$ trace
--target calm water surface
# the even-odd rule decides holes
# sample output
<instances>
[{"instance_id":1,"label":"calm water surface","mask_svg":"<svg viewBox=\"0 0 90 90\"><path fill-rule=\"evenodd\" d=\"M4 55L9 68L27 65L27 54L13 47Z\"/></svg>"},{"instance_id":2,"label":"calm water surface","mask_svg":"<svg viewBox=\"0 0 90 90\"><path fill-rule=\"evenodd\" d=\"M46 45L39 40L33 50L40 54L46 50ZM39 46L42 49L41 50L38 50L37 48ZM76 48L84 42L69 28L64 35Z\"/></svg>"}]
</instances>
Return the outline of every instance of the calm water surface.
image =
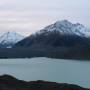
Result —
<instances>
[{"instance_id":1,"label":"calm water surface","mask_svg":"<svg viewBox=\"0 0 90 90\"><path fill-rule=\"evenodd\" d=\"M88 61L84 62L68 60L58 59L42 58L33 58L29 59L1 59L0 62L0 75L7 74L12 75L19 79L30 81L35 80L41 80L52 81L62 83L66 83L75 84L85 87L90 88L90 62Z\"/></svg>"}]
</instances>

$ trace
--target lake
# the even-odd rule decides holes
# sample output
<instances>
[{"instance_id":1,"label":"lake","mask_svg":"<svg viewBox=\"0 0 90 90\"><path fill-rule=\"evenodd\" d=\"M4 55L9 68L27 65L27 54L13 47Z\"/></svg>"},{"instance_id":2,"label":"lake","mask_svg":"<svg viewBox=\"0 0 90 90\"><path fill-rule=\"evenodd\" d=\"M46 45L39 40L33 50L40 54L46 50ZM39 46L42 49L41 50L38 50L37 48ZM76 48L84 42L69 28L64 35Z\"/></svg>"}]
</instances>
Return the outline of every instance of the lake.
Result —
<instances>
[{"instance_id":1,"label":"lake","mask_svg":"<svg viewBox=\"0 0 90 90\"><path fill-rule=\"evenodd\" d=\"M79 85L83 87L90 88L90 62L88 61L84 62L86 61L79 61L71 60L57 59L53 59L41 57L42 58L35 58L27 59L29 58L23 59L1 59L0 62L0 75L7 74L12 75L17 78L23 80L31 81L34 80L43 80L57 82L62 83L66 83L75 84Z\"/></svg>"}]
</instances>

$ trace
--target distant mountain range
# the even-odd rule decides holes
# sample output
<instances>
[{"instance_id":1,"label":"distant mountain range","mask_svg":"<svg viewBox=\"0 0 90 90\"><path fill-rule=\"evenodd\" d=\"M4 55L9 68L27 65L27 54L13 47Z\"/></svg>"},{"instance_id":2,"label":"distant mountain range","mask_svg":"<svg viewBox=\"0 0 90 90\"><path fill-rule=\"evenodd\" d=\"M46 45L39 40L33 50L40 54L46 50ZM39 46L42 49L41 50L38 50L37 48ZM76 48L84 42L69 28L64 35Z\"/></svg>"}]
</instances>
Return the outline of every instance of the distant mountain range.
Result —
<instances>
[{"instance_id":1,"label":"distant mountain range","mask_svg":"<svg viewBox=\"0 0 90 90\"><path fill-rule=\"evenodd\" d=\"M74 24L73 24L67 20L61 20L63 21L58 21L53 24L50 25L39 31L34 34L30 35L30 36L25 38L25 37L15 32L8 32L4 33L1 37L0 35L0 47L3 48L11 48L14 44L17 47L31 47L32 45L35 46L39 46L41 47L42 45L45 46L59 46L57 47L62 46L74 46L78 44L83 45L85 43L89 44L89 42L86 42L89 40L90 36L90 29L81 24L78 23Z\"/></svg>"},{"instance_id":2,"label":"distant mountain range","mask_svg":"<svg viewBox=\"0 0 90 90\"><path fill-rule=\"evenodd\" d=\"M55 23L48 26L32 35L22 40L16 44L14 45L17 47L32 47L30 46L35 47L39 47L37 48L41 47L39 48L44 47L48 47L46 46L51 47L66 47L81 46L90 45L90 41L89 43L90 39L89 40L90 36L90 29L87 28L83 25L78 23L74 24L73 24L70 22L66 20L61 20L63 21L58 21Z\"/></svg>"},{"instance_id":3,"label":"distant mountain range","mask_svg":"<svg viewBox=\"0 0 90 90\"><path fill-rule=\"evenodd\" d=\"M0 36L0 47L3 48L10 48L16 43L20 41L25 38L25 37L15 32L11 31L12 32L7 32Z\"/></svg>"},{"instance_id":4,"label":"distant mountain range","mask_svg":"<svg viewBox=\"0 0 90 90\"><path fill-rule=\"evenodd\" d=\"M15 33L7 33L3 35L4 39L0 38L1 45L0 46L4 45L4 47L13 47L10 49L0 49L0 58L15 58L38 57L44 57L57 58L80 59L90 59L90 29L81 24L77 23L76 24L72 24L72 23L66 20L61 20L63 21L58 21L53 24L52 24L33 34L25 38L22 36ZM12 37L13 35L13 38L9 39L9 37ZM10 43L11 41L12 43L12 44ZM9 46L8 44L9 42Z\"/></svg>"}]
</instances>

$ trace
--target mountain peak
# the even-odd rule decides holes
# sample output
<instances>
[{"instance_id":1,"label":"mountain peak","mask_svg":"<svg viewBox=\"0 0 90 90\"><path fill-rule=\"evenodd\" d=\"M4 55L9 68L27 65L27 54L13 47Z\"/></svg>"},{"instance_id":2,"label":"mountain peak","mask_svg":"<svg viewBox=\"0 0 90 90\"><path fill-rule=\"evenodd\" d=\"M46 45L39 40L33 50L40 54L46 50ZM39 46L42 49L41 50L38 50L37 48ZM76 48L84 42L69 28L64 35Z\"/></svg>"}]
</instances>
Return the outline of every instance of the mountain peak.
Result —
<instances>
[{"instance_id":1,"label":"mountain peak","mask_svg":"<svg viewBox=\"0 0 90 90\"><path fill-rule=\"evenodd\" d=\"M67 25L67 27L72 26L72 23L67 20L60 20L62 21L58 21L54 24L57 26L62 26L66 27Z\"/></svg>"},{"instance_id":2,"label":"mountain peak","mask_svg":"<svg viewBox=\"0 0 90 90\"><path fill-rule=\"evenodd\" d=\"M5 33L12 34L16 34L16 32L14 31L9 31Z\"/></svg>"},{"instance_id":3,"label":"mountain peak","mask_svg":"<svg viewBox=\"0 0 90 90\"><path fill-rule=\"evenodd\" d=\"M7 37L13 37L11 36L15 35L19 34L13 31L7 31L7 32L2 35L7 35Z\"/></svg>"},{"instance_id":4,"label":"mountain peak","mask_svg":"<svg viewBox=\"0 0 90 90\"><path fill-rule=\"evenodd\" d=\"M60 21L55 22L58 23L72 23L67 20L62 20Z\"/></svg>"},{"instance_id":5,"label":"mountain peak","mask_svg":"<svg viewBox=\"0 0 90 90\"><path fill-rule=\"evenodd\" d=\"M76 35L84 37L90 37L90 29L87 28L83 25L79 23L74 24L70 22L67 20L60 20L62 21L58 21L53 24L50 25L39 31L41 32L38 33L48 32L57 31L61 33L62 34L72 35Z\"/></svg>"},{"instance_id":6,"label":"mountain peak","mask_svg":"<svg viewBox=\"0 0 90 90\"><path fill-rule=\"evenodd\" d=\"M24 39L24 36L21 35L13 31L9 31L5 33L1 36L0 37L0 45L7 45L7 47L9 47L14 44L23 39Z\"/></svg>"}]
</instances>

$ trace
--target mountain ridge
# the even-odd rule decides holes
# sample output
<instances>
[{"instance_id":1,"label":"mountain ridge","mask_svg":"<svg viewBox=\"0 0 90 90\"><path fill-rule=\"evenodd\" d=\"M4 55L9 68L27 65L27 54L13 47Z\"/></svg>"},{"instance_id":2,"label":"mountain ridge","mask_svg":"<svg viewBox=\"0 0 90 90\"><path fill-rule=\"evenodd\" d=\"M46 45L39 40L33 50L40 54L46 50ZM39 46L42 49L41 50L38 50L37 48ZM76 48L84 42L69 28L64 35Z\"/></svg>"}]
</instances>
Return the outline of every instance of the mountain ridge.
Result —
<instances>
[{"instance_id":1,"label":"mountain ridge","mask_svg":"<svg viewBox=\"0 0 90 90\"><path fill-rule=\"evenodd\" d=\"M47 32L50 31L56 31L54 30L59 31L60 31L61 34L71 34L69 35L73 34L72 35L74 34L85 37L90 37L90 29L79 23L74 24L70 22L67 20L60 20L62 21L58 21L53 24L50 25L46 27L38 32L36 33L38 33L42 32L46 30Z\"/></svg>"}]
</instances>

